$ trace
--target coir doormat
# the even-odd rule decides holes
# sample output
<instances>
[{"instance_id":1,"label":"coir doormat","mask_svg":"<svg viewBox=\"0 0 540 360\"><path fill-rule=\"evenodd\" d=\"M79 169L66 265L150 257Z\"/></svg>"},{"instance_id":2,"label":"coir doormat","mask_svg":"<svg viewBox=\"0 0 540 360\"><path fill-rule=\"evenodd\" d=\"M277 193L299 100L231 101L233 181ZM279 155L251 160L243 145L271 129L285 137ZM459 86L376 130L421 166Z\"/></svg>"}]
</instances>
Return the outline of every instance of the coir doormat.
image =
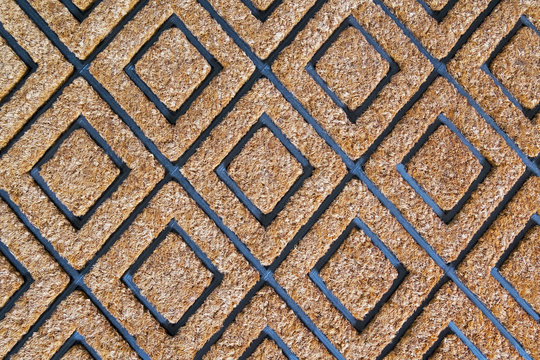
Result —
<instances>
[{"instance_id":1,"label":"coir doormat","mask_svg":"<svg viewBox=\"0 0 540 360\"><path fill-rule=\"evenodd\" d=\"M540 2L531 0L0 0L0 359L540 359Z\"/></svg>"}]
</instances>

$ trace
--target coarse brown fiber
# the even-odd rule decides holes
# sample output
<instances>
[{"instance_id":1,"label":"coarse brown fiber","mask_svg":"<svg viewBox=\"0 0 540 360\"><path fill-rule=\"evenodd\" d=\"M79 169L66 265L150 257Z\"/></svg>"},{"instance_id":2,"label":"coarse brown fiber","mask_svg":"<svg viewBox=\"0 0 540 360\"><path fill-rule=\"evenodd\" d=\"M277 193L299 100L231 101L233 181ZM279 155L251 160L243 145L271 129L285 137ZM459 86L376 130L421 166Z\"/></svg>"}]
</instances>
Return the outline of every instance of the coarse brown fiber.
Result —
<instances>
[{"instance_id":1,"label":"coarse brown fiber","mask_svg":"<svg viewBox=\"0 0 540 360\"><path fill-rule=\"evenodd\" d=\"M0 0L0 359L260 359L264 360L305 359L540 359L540 7L536 0Z\"/></svg>"}]
</instances>

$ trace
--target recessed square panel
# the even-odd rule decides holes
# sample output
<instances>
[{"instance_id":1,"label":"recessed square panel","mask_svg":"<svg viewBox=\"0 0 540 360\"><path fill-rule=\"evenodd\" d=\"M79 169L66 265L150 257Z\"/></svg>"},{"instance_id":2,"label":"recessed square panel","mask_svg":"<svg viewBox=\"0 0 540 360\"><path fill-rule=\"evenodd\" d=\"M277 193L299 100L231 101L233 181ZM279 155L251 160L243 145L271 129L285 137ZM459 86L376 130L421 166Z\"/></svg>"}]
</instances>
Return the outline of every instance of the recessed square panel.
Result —
<instances>
[{"instance_id":1,"label":"recessed square panel","mask_svg":"<svg viewBox=\"0 0 540 360\"><path fill-rule=\"evenodd\" d=\"M272 70L284 85L352 161L360 159L388 127L397 114L418 91L433 70L433 66L429 61L384 10L382 5L371 1L346 0L323 3L324 12L333 16L313 16L305 27L280 54L272 65Z\"/></svg>"},{"instance_id":2,"label":"recessed square panel","mask_svg":"<svg viewBox=\"0 0 540 360\"><path fill-rule=\"evenodd\" d=\"M222 179L259 221L264 226L268 226L283 208L289 199L302 185L305 179L311 175L313 168L309 162L272 121L267 114L263 114L257 123L253 125L246 135L225 158L216 170L217 175Z\"/></svg>"},{"instance_id":3,"label":"recessed square panel","mask_svg":"<svg viewBox=\"0 0 540 360\"><path fill-rule=\"evenodd\" d=\"M273 261L345 175L345 167L338 156L281 94L268 79L263 78L256 81L251 88L219 123L197 150L181 168L181 172L223 221L264 265L270 265ZM238 187L249 174L240 172L231 175L228 171L233 160L245 158L247 154L242 151L253 136L262 128L268 128L262 134L284 154L289 153L295 160L286 155L292 165L283 172L296 179L291 187L291 179L282 179L282 174L273 174L281 182L263 191L273 190L271 202L262 201L261 194L266 185L259 180L254 181L255 189L249 189L250 198ZM254 143L252 148L263 147L252 160L251 165L248 158L236 164L244 163L238 169L254 166L256 172L264 168L271 172L277 172L270 164L280 163L281 159L274 159L275 154L264 151L264 143ZM270 208L278 197L285 192L270 213L265 213L252 203L256 201ZM299 170L297 162L302 166L302 174L298 176ZM231 176L235 176L239 183L235 182ZM279 141L280 146L273 137Z\"/></svg>"},{"instance_id":4,"label":"recessed square panel","mask_svg":"<svg viewBox=\"0 0 540 360\"><path fill-rule=\"evenodd\" d=\"M381 306L387 301L401 283L408 272L395 256L359 218L355 218L342 234L332 245L328 251L316 264L314 268L310 271L309 276L332 303L351 323L358 331L362 331L376 314Z\"/></svg>"},{"instance_id":5,"label":"recessed square panel","mask_svg":"<svg viewBox=\"0 0 540 360\"><path fill-rule=\"evenodd\" d=\"M167 226L128 270L122 278L124 282L166 330L172 337L176 334L179 328L185 325L191 315L202 305L205 300L222 281L223 276L197 245L175 221L171 220Z\"/></svg>"},{"instance_id":6,"label":"recessed square panel","mask_svg":"<svg viewBox=\"0 0 540 360\"><path fill-rule=\"evenodd\" d=\"M365 112L386 84L390 82L391 77L399 71L399 67L362 26L350 15L321 47L306 66L306 70L340 108L344 110L352 124Z\"/></svg>"},{"instance_id":7,"label":"recessed square panel","mask_svg":"<svg viewBox=\"0 0 540 360\"><path fill-rule=\"evenodd\" d=\"M8 169L3 186L28 219L55 248L65 258L77 269L81 269L117 228L163 177L164 170L129 128L99 96L83 78L77 77L34 118L32 123L0 159L0 167Z\"/></svg>"},{"instance_id":8,"label":"recessed square panel","mask_svg":"<svg viewBox=\"0 0 540 360\"><path fill-rule=\"evenodd\" d=\"M222 66L205 48L180 19L177 15L173 14L138 52L124 69L128 75L154 104L167 119L170 123L175 124L178 118L186 113L192 103L204 90L221 70Z\"/></svg>"},{"instance_id":9,"label":"recessed square panel","mask_svg":"<svg viewBox=\"0 0 540 360\"><path fill-rule=\"evenodd\" d=\"M226 236L177 181L162 182L149 200L108 251L99 258L86 277L85 282L98 299L123 327L127 328L142 350L148 354L181 354L181 358L196 358L228 319L230 314L250 292L260 279L259 273L250 264L243 253L239 252L234 243Z\"/></svg>"},{"instance_id":10,"label":"recessed square panel","mask_svg":"<svg viewBox=\"0 0 540 360\"><path fill-rule=\"evenodd\" d=\"M482 25L475 29L468 41L462 46L447 66L448 71L470 96L522 152L521 157L536 158L540 152L540 117L537 106L528 109L526 103L529 98L529 107L538 100L538 88L540 82L539 57L537 48L538 40L538 26L540 19L537 1L506 0L498 2L489 1L497 5L493 13L482 20ZM529 163L532 167L538 175L538 167ZM471 2L463 0L464 5Z\"/></svg>"},{"instance_id":11,"label":"recessed square panel","mask_svg":"<svg viewBox=\"0 0 540 360\"><path fill-rule=\"evenodd\" d=\"M288 151L272 133L268 128L264 127L256 131L240 152L229 165L227 170L232 179L238 184L240 188L265 215L271 211L303 172L302 165Z\"/></svg>"},{"instance_id":12,"label":"recessed square panel","mask_svg":"<svg viewBox=\"0 0 540 360\"><path fill-rule=\"evenodd\" d=\"M82 115L81 115L61 137L54 144L37 163L31 171L31 175L49 197L71 222L76 227L80 229L103 201L112 194L129 174L129 167L115 154L107 143Z\"/></svg>"},{"instance_id":13,"label":"recessed square panel","mask_svg":"<svg viewBox=\"0 0 540 360\"><path fill-rule=\"evenodd\" d=\"M437 118L434 123L430 125L422 137L396 167L398 171L404 178L422 197L433 209L442 220L448 224L461 208L476 188L483 180L491 168L489 163L460 132L450 120L441 114Z\"/></svg>"}]
</instances>

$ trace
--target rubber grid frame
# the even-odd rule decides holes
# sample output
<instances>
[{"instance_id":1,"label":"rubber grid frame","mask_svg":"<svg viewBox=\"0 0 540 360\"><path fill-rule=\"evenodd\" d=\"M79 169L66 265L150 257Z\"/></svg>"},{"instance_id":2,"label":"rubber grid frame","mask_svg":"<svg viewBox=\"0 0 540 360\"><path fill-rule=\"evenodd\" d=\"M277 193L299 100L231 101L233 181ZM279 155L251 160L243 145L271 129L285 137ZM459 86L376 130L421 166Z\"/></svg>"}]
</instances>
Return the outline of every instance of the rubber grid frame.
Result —
<instances>
[{"instance_id":1,"label":"rubber grid frame","mask_svg":"<svg viewBox=\"0 0 540 360\"><path fill-rule=\"evenodd\" d=\"M99 95L143 143L167 171L167 175L135 209L110 237L90 261L78 272L56 251L52 245L27 218L4 190L0 190L0 198L5 201L16 215L70 277L70 283L9 352L7 358L16 353L53 313L60 303L76 290L81 290L100 311L141 359L151 359L121 324L100 302L84 282L84 277L101 256L105 254L113 244L143 210L162 185L171 180L177 181L204 212L211 218L249 262L260 274L260 279L225 320L222 327L197 353L196 358L202 358L262 286L271 286L303 323L337 359L345 359L323 333L275 280L273 273L299 240L304 236L352 177L359 178L446 274L418 309L379 356L383 358L398 342L413 321L445 282L452 281L494 325L525 359L533 360L519 343L483 303L457 276L454 270L483 233L530 176L540 176L538 158L529 158L446 70L446 64L501 0L493 0L472 24L447 56L442 61L434 57L423 47L419 41L388 8L381 0L373 0L399 27L419 50L431 62L435 69L418 91L396 115L386 130L381 134L364 155L355 161L348 157L287 88L281 83L271 70L271 66L281 51L290 44L298 33L324 4L327 0L318 0L266 60L259 59L245 41L240 38L229 24L217 13L208 0L198 0L199 4L213 17L256 66L256 71L236 95L188 150L174 163L170 162L144 134L131 118L88 70L89 65L95 58L111 41L127 22L131 20L146 4L149 0L141 0L133 8L113 29L85 60L79 60L58 37L26 0L15 0L26 14L61 52L64 57L74 66L75 71L45 104L32 117L2 151L2 155L29 129L38 117L50 107L66 87L79 77L84 78ZM294 108L339 155L350 172L326 199L270 266L265 267L254 257L246 246L222 222L179 170L215 126L219 123L260 77L266 77ZM527 168L526 172L489 217L467 247L453 263L446 263L398 210L367 177L363 170L363 165L377 146L438 76L446 78L458 91L519 156ZM294 355L269 327L265 329L242 356L247 357L264 338L271 338L289 359L295 359ZM96 352L88 346L81 335L75 332L53 358L59 358L75 344L82 344L95 359L99 358ZM454 324L450 323L449 327L439 335L439 341L450 332L456 334L480 360L484 357ZM450 0L448 10L430 14L436 18L444 16L457 0ZM73 12L71 0L63 0L64 4ZM512 294L523 305L524 301L515 290ZM88 12L73 15L81 21ZM242 0L254 12L250 0ZM276 0L269 9L280 2ZM537 215L531 221L538 222ZM25 283L32 281L25 277ZM8 39L8 45L14 46ZM5 249L0 247L4 255Z\"/></svg>"}]
</instances>

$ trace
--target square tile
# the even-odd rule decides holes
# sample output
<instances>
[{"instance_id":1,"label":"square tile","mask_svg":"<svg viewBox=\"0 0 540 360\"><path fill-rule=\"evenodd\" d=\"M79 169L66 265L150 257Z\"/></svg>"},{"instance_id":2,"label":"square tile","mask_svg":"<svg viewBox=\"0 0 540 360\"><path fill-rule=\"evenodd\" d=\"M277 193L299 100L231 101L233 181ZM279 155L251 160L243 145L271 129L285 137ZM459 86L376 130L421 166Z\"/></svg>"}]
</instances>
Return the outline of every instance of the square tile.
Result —
<instances>
[{"instance_id":1,"label":"square tile","mask_svg":"<svg viewBox=\"0 0 540 360\"><path fill-rule=\"evenodd\" d=\"M226 236L176 181L162 182L157 192L107 252L99 259L85 278L85 282L107 309L137 340L138 345L150 356L166 353L175 354L181 353L183 357L193 358L220 329L231 312L249 292L259 279L259 274ZM194 279L204 279L202 283L174 283L176 269L169 260L181 267L187 255L193 259L202 273L185 275ZM145 261L148 267L170 278L169 287L152 290L145 285L160 285L160 274L153 283L146 273L142 273ZM173 251L168 255L166 246L160 248L159 243L173 239L185 250L181 255ZM188 300L182 298L188 294L199 294L202 287L207 284L207 272L209 268L213 278L200 297L190 296ZM135 286L141 286L139 295L128 279L131 275ZM179 322L168 325L165 316L174 321L181 315ZM155 261L164 261L161 269L154 267ZM176 291L194 285L195 291ZM154 297L152 291L159 292L159 296ZM186 307L188 312L179 314ZM167 293L169 297L158 298ZM216 271L223 275L221 279ZM168 314L168 309L175 310ZM199 261L204 264L202 269ZM141 281L147 276L147 281Z\"/></svg>"},{"instance_id":2,"label":"square tile","mask_svg":"<svg viewBox=\"0 0 540 360\"><path fill-rule=\"evenodd\" d=\"M244 145L238 156L233 158L227 169L233 181L237 183L240 188L264 214L270 213L303 172L302 166L271 132L268 128L261 128L255 132L251 138Z\"/></svg>"},{"instance_id":3,"label":"square tile","mask_svg":"<svg viewBox=\"0 0 540 360\"><path fill-rule=\"evenodd\" d=\"M358 22L351 14L337 29L315 54L306 67L307 71L332 99L347 115L349 120L353 123L365 112L386 84L390 82L391 77L399 71L399 67L393 60Z\"/></svg>"},{"instance_id":4,"label":"square tile","mask_svg":"<svg viewBox=\"0 0 540 360\"><path fill-rule=\"evenodd\" d=\"M532 78L517 82L512 79L504 80L504 75L500 66L492 69L494 63L489 61L501 53L501 61L507 53L503 50L508 43L514 43L509 50L525 46L512 40L518 31L523 28L530 28L522 34L534 36L531 40L531 48L524 49L516 59L520 59L518 64L507 64L509 73L515 73L521 80L525 73L534 72L538 67L538 61L530 67L526 64L534 58L538 59L538 53L525 56L530 50L539 37L531 33L532 28L526 24L532 24L537 30L540 23L540 16L535 1L506 0L498 3L493 12L483 20L482 25L475 30L469 39L459 50L447 66L448 71L496 124L528 158L536 158L540 153L540 117L536 107L528 110L525 104L527 96L531 100L534 96L526 95L531 89L535 89L539 82L538 77L538 70ZM497 76L492 70L499 72Z\"/></svg>"},{"instance_id":5,"label":"square tile","mask_svg":"<svg viewBox=\"0 0 540 360\"><path fill-rule=\"evenodd\" d=\"M99 96L85 80L79 77L65 87L60 95L34 119L32 125L0 159L0 167L5 171L0 176L7 192L41 234L50 241L57 251L77 269L83 268L116 229L163 177L164 171L160 164L128 127ZM46 181L40 174L44 166L47 171L47 163L51 170L58 168L63 172L61 179L76 182L78 176L91 177L100 185L86 183L73 194L65 193L65 183L56 183L52 174L45 174ZM87 149L97 149L93 155L86 158L66 147L62 148L63 141L77 140L77 135L85 135L79 139L86 139ZM104 164L110 165L106 179L100 178L99 167L85 161L99 155L108 159ZM80 203L77 196L86 196L85 201ZM81 217L71 212L81 213L89 208Z\"/></svg>"},{"instance_id":6,"label":"square tile","mask_svg":"<svg viewBox=\"0 0 540 360\"><path fill-rule=\"evenodd\" d=\"M173 219L151 244L137 259L122 278L125 284L133 291L135 295L149 310L171 336L175 335L178 331L198 309L217 286L221 283L223 276L197 245Z\"/></svg>"},{"instance_id":7,"label":"square tile","mask_svg":"<svg viewBox=\"0 0 540 360\"><path fill-rule=\"evenodd\" d=\"M418 232L446 262L452 262L464 250L499 204L525 171L525 166L517 154L468 102L449 81L442 77L436 77L406 113L396 121L395 125L370 156L363 166L366 175L397 208ZM462 168L463 173L455 173L455 169L447 169L448 164ZM444 157L438 147L446 148L448 156ZM443 135L439 140L432 136ZM443 171L435 176L434 171Z\"/></svg>"},{"instance_id":8,"label":"square tile","mask_svg":"<svg viewBox=\"0 0 540 360\"><path fill-rule=\"evenodd\" d=\"M70 127L47 151L31 170L30 174L55 204L75 226L80 229L105 199L112 194L129 174L130 170L124 162L115 154L107 143L82 115L70 126Z\"/></svg>"},{"instance_id":9,"label":"square tile","mask_svg":"<svg viewBox=\"0 0 540 360\"><path fill-rule=\"evenodd\" d=\"M361 180L353 177L340 188L340 192L311 228L297 243L275 272L274 276L277 281L343 356L347 359L358 358L373 359L380 355L388 345L392 343L422 302L443 276L443 271L416 242L364 184ZM332 274L327 274L326 280L333 283L332 292L322 289L329 289L330 283L324 286L321 275L314 276L318 266L324 270L325 260L332 265L337 273L340 264L350 261L350 268L360 269L367 277L380 269L390 269L379 281L374 283L377 294L371 296L371 281L360 281L361 273L344 271L331 279ZM363 242L363 247L351 254L343 252L350 246L355 246L355 232ZM367 259L362 252L366 248L380 260L365 260L363 266L351 259ZM377 303L385 296L389 296L388 301ZM360 318L353 317L354 311ZM361 283L367 287L358 288ZM408 273L403 277L404 268ZM353 236L348 236L354 230Z\"/></svg>"},{"instance_id":10,"label":"square tile","mask_svg":"<svg viewBox=\"0 0 540 360\"><path fill-rule=\"evenodd\" d=\"M265 227L269 225L284 207L289 199L302 185L306 178L312 175L313 168L309 162L295 146L287 138L265 112L258 121L224 159L216 170L218 176L261 223Z\"/></svg>"},{"instance_id":11,"label":"square tile","mask_svg":"<svg viewBox=\"0 0 540 360\"><path fill-rule=\"evenodd\" d=\"M398 171L431 207L444 222L448 224L459 211L477 187L484 179L491 169L491 165L448 118L441 114L428 128L422 137L396 167Z\"/></svg>"},{"instance_id":12,"label":"square tile","mask_svg":"<svg viewBox=\"0 0 540 360\"><path fill-rule=\"evenodd\" d=\"M221 65L204 47L177 16L173 14L135 55L125 68L126 73L155 105L171 124L175 124L178 118L187 112L190 106L218 74L222 69Z\"/></svg>"},{"instance_id":13,"label":"square tile","mask_svg":"<svg viewBox=\"0 0 540 360\"><path fill-rule=\"evenodd\" d=\"M422 83L426 81L433 68L430 63L383 9L372 1L348 0L331 0L323 5L320 16L314 16L287 47L282 51L272 66L273 71L279 79L351 160L356 160L362 157L373 143L377 141L399 111L419 89ZM339 86L346 90L358 92L356 102L346 104L347 98L334 92L331 85L326 83L316 69L316 60L324 55L328 49L347 28L352 28L349 32L356 45L368 51L375 60L382 56L382 63L378 63L376 71L367 70L367 78L363 79L362 70L355 70L356 75L348 77L342 75L340 79L343 83ZM365 81L368 86L362 89L357 89L357 83ZM353 60L356 55L353 53L347 53ZM331 17L322 14L332 13ZM382 70L384 77L379 78ZM353 108L359 103L359 107Z\"/></svg>"},{"instance_id":14,"label":"square tile","mask_svg":"<svg viewBox=\"0 0 540 360\"><path fill-rule=\"evenodd\" d=\"M355 218L340 236L330 247L326 254L320 258L308 275L332 303L351 323L358 331L362 331L375 316L379 309L392 295L402 282L408 272L395 256L380 240L359 218Z\"/></svg>"},{"instance_id":15,"label":"square tile","mask_svg":"<svg viewBox=\"0 0 540 360\"><path fill-rule=\"evenodd\" d=\"M90 72L115 99L137 124L144 133L171 162L177 162L237 93L255 69L253 62L249 59L203 7L195 0L179 1L175 0L164 5L158 1L149 1L97 57L90 66ZM154 71L139 73L137 57L146 53L151 54L150 47L158 42L164 30L177 29L167 33L175 34L174 41L190 48L188 57L199 59L201 55L211 68L210 72L202 79L204 72L193 76L189 83L184 84L180 81L169 83L170 74L164 74ZM164 94L158 94L160 89L166 93L179 89L181 93L176 93L171 97L175 104L169 103L171 107L180 106L175 112L162 101L168 100ZM176 58L167 57L159 61L169 61L171 67L179 66L183 68L184 64ZM170 48L171 53L177 52L178 48ZM149 77L143 81L142 76Z\"/></svg>"}]
</instances>

